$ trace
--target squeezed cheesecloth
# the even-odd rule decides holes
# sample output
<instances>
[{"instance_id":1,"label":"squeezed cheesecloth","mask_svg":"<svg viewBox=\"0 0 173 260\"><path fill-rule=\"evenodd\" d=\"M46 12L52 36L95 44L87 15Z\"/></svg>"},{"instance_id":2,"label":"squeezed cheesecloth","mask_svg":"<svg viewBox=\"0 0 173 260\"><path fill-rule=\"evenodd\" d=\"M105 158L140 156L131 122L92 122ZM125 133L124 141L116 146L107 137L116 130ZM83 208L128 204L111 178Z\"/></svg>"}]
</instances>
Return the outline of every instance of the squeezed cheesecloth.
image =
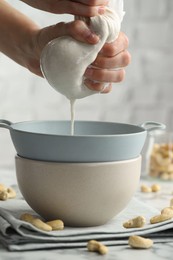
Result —
<instances>
[{"instance_id":1,"label":"squeezed cheesecloth","mask_svg":"<svg viewBox=\"0 0 173 260\"><path fill-rule=\"evenodd\" d=\"M65 96L70 100L80 99L98 92L89 89L85 86L84 81L84 76L85 71L96 58L99 52L102 48L105 43L114 41L117 38L120 31L121 23L124 15L123 8L123 0L111 0L110 5L106 7L106 12L102 15L97 16L89 18L81 17L75 17L76 19L80 19L88 23L89 19L89 26L93 32L99 35L100 39L98 43L94 45L89 44L80 42L76 40L69 36L65 36L57 38L48 43L43 50L41 57L41 68L44 75L50 85L57 91Z\"/></svg>"}]
</instances>

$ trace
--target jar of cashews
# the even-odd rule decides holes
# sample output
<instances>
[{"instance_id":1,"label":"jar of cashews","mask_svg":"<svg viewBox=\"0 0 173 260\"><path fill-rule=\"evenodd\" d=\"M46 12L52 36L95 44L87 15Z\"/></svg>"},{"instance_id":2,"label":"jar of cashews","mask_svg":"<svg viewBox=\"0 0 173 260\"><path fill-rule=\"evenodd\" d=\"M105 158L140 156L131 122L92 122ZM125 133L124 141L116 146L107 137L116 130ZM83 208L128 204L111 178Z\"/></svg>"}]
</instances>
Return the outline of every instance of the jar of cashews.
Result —
<instances>
[{"instance_id":1,"label":"jar of cashews","mask_svg":"<svg viewBox=\"0 0 173 260\"><path fill-rule=\"evenodd\" d=\"M152 133L151 132L147 156L147 171L150 177L156 178L160 178L162 180L173 180L173 132L160 131L156 131Z\"/></svg>"}]
</instances>

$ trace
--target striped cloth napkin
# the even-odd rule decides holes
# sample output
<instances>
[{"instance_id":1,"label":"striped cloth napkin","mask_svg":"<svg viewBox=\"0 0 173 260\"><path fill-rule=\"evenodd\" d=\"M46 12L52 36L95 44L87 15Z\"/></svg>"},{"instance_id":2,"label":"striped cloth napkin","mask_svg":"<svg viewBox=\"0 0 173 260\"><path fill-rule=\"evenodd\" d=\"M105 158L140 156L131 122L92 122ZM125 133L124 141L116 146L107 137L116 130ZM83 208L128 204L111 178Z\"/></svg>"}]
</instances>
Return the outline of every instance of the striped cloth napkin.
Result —
<instances>
[{"instance_id":1,"label":"striped cloth napkin","mask_svg":"<svg viewBox=\"0 0 173 260\"><path fill-rule=\"evenodd\" d=\"M28 205L22 197L16 185L14 189L18 191L15 199L4 201L0 201L0 243L4 245L9 251L16 251L31 250L61 248L77 248L86 247L87 242L92 239L98 240L109 246L124 245L128 244L128 239L130 235L139 235L152 238L155 243L173 242L173 220L170 220L156 224L150 224L149 219L155 215L160 214L159 210L140 201L138 198L134 197L123 211L113 219L104 225L93 227L65 227L64 230L47 232L42 231L27 223L20 220L20 215L26 212L35 215L37 215ZM124 222L139 215L146 217L147 222L144 227L140 228L125 229L122 225Z\"/></svg>"}]
</instances>

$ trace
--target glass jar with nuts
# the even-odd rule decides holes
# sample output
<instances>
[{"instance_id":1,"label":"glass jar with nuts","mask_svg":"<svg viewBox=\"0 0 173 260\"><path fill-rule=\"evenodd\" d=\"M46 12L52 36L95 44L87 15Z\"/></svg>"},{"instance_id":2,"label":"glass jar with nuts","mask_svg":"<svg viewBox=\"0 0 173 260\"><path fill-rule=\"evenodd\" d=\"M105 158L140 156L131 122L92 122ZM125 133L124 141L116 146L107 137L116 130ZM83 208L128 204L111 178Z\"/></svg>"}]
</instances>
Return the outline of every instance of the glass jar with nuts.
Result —
<instances>
[{"instance_id":1,"label":"glass jar with nuts","mask_svg":"<svg viewBox=\"0 0 173 260\"><path fill-rule=\"evenodd\" d=\"M163 180L173 180L173 132L168 132L162 131L160 132L156 132L152 133L150 137L150 142L147 157L148 157L147 164L147 169L149 176L159 178Z\"/></svg>"}]
</instances>

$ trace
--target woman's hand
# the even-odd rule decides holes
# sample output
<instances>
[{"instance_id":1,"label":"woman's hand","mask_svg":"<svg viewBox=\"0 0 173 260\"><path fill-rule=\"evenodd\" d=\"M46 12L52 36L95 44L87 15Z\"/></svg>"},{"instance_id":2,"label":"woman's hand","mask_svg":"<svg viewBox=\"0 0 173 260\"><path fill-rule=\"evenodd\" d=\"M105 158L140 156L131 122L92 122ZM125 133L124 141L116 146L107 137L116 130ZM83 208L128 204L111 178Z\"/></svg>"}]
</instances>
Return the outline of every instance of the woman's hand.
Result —
<instances>
[{"instance_id":1,"label":"woman's hand","mask_svg":"<svg viewBox=\"0 0 173 260\"><path fill-rule=\"evenodd\" d=\"M131 59L130 54L127 50L128 46L128 39L126 35L124 33L120 32L119 37L114 42L110 44L106 43L91 66L86 70L85 75L86 78L85 83L87 87L93 90L99 91L102 93L107 93L111 91L113 82L120 82L124 79L125 73L124 67L125 67L129 64Z\"/></svg>"},{"instance_id":2,"label":"woman's hand","mask_svg":"<svg viewBox=\"0 0 173 260\"><path fill-rule=\"evenodd\" d=\"M4 0L0 0L0 52L2 52L10 58L22 66L27 68L33 73L37 75L42 76L40 68L40 56L43 49L48 42L58 37L68 35L80 41L89 43L90 44L95 44L99 41L99 37L91 31L83 21L78 20L68 23L62 22L42 29L26 16L17 10L5 1Z\"/></svg>"},{"instance_id":3,"label":"woman's hand","mask_svg":"<svg viewBox=\"0 0 173 260\"><path fill-rule=\"evenodd\" d=\"M84 76L86 77L85 84L90 89L104 93L107 93L111 91L112 85L111 83L115 82L119 82L123 80L125 75L125 71L124 68L129 64L131 59L128 50L127 52L128 44L128 38L122 31L117 39L117 40L112 43L106 43L98 55L96 59L86 71ZM35 35L34 45L35 47L35 54L37 53L38 60L35 64L39 64L40 57L42 50L47 43L53 39L62 36L69 35L74 38L82 42L87 42L90 44L95 44L99 41L99 37L91 32L83 21L78 20L70 23L62 23L42 29ZM28 68L34 73L41 76L40 66L33 66L34 64L31 59L31 63L28 64Z\"/></svg>"},{"instance_id":4,"label":"woman's hand","mask_svg":"<svg viewBox=\"0 0 173 260\"><path fill-rule=\"evenodd\" d=\"M63 14L65 13L75 15L85 16L90 17L105 13L104 12L104 6L108 4L108 0L73 0L75 1L69 0L34 0L36 1L30 0L22 0L22 2L24 2L29 5L35 8L49 12L59 14Z\"/></svg>"},{"instance_id":5,"label":"woman's hand","mask_svg":"<svg viewBox=\"0 0 173 260\"><path fill-rule=\"evenodd\" d=\"M32 72L40 76L43 76L40 69L40 57L43 49L50 41L59 37L66 36L70 36L78 41L90 44L95 44L99 41L99 37L97 35L90 31L88 27L83 21L79 20L75 20L75 21L67 23L61 22L55 25L50 26L36 31L32 33L31 37L32 39L32 46L30 54L28 57L27 62L28 60L27 68Z\"/></svg>"},{"instance_id":6,"label":"woman's hand","mask_svg":"<svg viewBox=\"0 0 173 260\"><path fill-rule=\"evenodd\" d=\"M82 42L85 42L91 44L95 44L99 41L99 37L91 31L83 21L78 20L68 23L63 23L63 22L41 29L30 19L11 6L5 1L1 0L0 3L0 51L12 59L19 64L28 69L33 73L40 76L43 76L40 68L40 56L42 51L46 44L55 38L68 35ZM111 89L111 83L123 80L124 76L124 71L123 67L127 66L130 62L130 55L127 50L128 44L128 40L124 33L120 33L118 39L114 42L110 44L105 44L90 68L87 69L85 73L86 81L86 85L91 89L105 93L109 92ZM81 3L79 4L85 3L85 8L88 3L103 3L103 0L80 0L78 1L67 1L65 2ZM37 2L37 4L41 2L52 2L54 1L43 0L31 1L33 2ZM63 4L65 0L59 1L58 2ZM104 88L106 82L109 87Z\"/></svg>"}]
</instances>

